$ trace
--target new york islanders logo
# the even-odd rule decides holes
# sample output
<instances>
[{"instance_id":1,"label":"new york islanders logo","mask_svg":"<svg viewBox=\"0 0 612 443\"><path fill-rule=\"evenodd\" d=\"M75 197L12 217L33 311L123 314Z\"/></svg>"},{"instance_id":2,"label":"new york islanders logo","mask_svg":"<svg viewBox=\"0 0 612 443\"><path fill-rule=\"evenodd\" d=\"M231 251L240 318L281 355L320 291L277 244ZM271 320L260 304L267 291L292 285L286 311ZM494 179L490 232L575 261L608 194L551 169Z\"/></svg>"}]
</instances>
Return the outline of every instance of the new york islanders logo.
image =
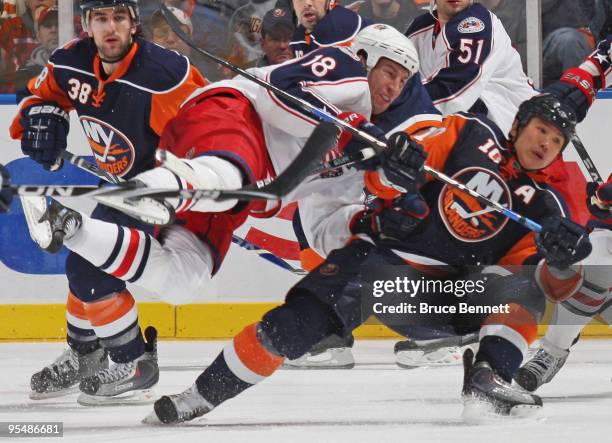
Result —
<instances>
[{"instance_id":1,"label":"new york islanders logo","mask_svg":"<svg viewBox=\"0 0 612 443\"><path fill-rule=\"evenodd\" d=\"M456 238L465 242L478 242L486 240L496 235L505 226L508 221L507 217L482 204L475 198L455 188L445 185L440 194L438 204L440 215L448 231ZM510 190L501 177L489 170L477 167L472 167L461 170L452 177L487 198L498 203L511 210L512 201Z\"/></svg>"},{"instance_id":2,"label":"new york islanders logo","mask_svg":"<svg viewBox=\"0 0 612 443\"><path fill-rule=\"evenodd\" d=\"M135 160L135 150L133 145L129 139L119 130L104 122L95 118L87 116L83 116L79 118L85 134L88 140L97 163L104 170L114 175L121 177L129 172Z\"/></svg>"}]
</instances>

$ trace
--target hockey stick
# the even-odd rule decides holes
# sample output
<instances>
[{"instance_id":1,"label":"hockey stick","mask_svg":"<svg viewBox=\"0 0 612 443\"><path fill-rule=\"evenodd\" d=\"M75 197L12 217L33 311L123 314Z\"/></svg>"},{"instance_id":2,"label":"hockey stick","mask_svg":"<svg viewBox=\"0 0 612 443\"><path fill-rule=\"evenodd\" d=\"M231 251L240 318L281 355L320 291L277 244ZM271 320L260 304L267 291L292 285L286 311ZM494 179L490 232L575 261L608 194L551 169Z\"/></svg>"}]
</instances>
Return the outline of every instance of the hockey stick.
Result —
<instances>
[{"instance_id":1,"label":"hockey stick","mask_svg":"<svg viewBox=\"0 0 612 443\"><path fill-rule=\"evenodd\" d=\"M161 13L168 24L178 37L194 50L238 74L248 79L299 107L321 120L321 121L331 123L357 137L371 146L378 152L387 148L386 144L371 135L352 126L348 123L338 118L300 98L294 96L262 79L198 46L189 36L185 34L181 28L178 20L162 1L160 4Z\"/></svg>"},{"instance_id":2,"label":"hockey stick","mask_svg":"<svg viewBox=\"0 0 612 443\"><path fill-rule=\"evenodd\" d=\"M162 14L169 25L179 38L196 51L212 60L252 81L270 91L326 122L330 122L366 142L378 153L388 147L385 143L339 119L307 102L280 89L243 69L236 66L196 45L194 41L182 31L178 20L165 4L161 3L160 7ZM469 194L482 203L490 206L502 214L536 232L540 232L541 226L533 221L514 212L488 199L447 176L426 166L424 170L436 178ZM189 192L181 196L189 199Z\"/></svg>"},{"instance_id":3,"label":"hockey stick","mask_svg":"<svg viewBox=\"0 0 612 443\"><path fill-rule=\"evenodd\" d=\"M297 275L306 275L307 271L293 266L286 261L277 256L271 252L266 250L251 242L243 238L239 237L235 235L232 235L232 242L245 249L256 253L262 258L276 265Z\"/></svg>"},{"instance_id":4,"label":"hockey stick","mask_svg":"<svg viewBox=\"0 0 612 443\"><path fill-rule=\"evenodd\" d=\"M143 197L160 198L167 198L178 197L190 199L207 199L220 200L235 199L243 201L260 200L277 200L293 190L307 177L311 174L323 155L336 144L337 130L333 125L326 123L321 123L315 129L300 152L284 171L277 176L274 180L258 189L253 185L249 185L237 190L220 190L198 189L183 190L147 188L135 182L127 182L119 183L114 186L103 187L87 185L20 185L2 184L3 191L9 189L14 195L27 196L68 197L86 196L95 198L99 196L106 198L138 199Z\"/></svg>"},{"instance_id":5,"label":"hockey stick","mask_svg":"<svg viewBox=\"0 0 612 443\"><path fill-rule=\"evenodd\" d=\"M247 250L257 253L261 258L295 274L300 275L305 275L306 271L300 268L296 268L286 261L274 254L243 238L233 234L232 239L233 243ZM63 151L60 155L63 159L76 166L102 179L110 181L114 183L119 183L123 181L121 178L109 173L108 173L86 159L75 155L67 151Z\"/></svg>"},{"instance_id":6,"label":"hockey stick","mask_svg":"<svg viewBox=\"0 0 612 443\"><path fill-rule=\"evenodd\" d=\"M603 184L604 182L602 177L599 173L594 163L589 154L578 135L575 132L572 137L572 141L576 151L581 159L591 178L595 182L599 184Z\"/></svg>"}]
</instances>

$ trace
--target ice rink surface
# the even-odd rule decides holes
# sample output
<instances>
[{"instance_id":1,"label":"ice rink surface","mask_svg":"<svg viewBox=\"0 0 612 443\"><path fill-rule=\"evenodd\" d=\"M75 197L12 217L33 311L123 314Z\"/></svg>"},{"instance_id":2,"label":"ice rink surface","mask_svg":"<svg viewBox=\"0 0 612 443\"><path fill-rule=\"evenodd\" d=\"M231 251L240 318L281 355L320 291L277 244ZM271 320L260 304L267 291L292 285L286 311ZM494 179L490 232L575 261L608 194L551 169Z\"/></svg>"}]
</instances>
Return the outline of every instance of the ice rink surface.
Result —
<instances>
[{"instance_id":1,"label":"ice rink surface","mask_svg":"<svg viewBox=\"0 0 612 443\"><path fill-rule=\"evenodd\" d=\"M141 419L152 410L152 405L90 408L76 404L76 394L61 398L38 401L28 399L30 375L57 357L63 348L62 343L0 343L0 421L61 421L64 425L64 437L50 440L88 443L99 442L290 442L420 442L427 441L470 442L549 442L608 441L612 432L612 340L582 340L574 348L566 365L553 382L540 390L544 403L543 418L539 420L508 419L498 423L483 425L467 425L460 418L462 407L459 394L462 382L462 370L459 366L410 370L399 369L394 363L393 340L356 342L354 351L358 366L351 370L328 370L308 371L280 370L268 380L223 405L197 421L173 427L156 427L140 424ZM176 393L188 387L221 349L223 342L188 342L168 341L159 343L161 374L157 394ZM30 441L24 437L14 441ZM32 441L51 441L37 438Z\"/></svg>"}]
</instances>

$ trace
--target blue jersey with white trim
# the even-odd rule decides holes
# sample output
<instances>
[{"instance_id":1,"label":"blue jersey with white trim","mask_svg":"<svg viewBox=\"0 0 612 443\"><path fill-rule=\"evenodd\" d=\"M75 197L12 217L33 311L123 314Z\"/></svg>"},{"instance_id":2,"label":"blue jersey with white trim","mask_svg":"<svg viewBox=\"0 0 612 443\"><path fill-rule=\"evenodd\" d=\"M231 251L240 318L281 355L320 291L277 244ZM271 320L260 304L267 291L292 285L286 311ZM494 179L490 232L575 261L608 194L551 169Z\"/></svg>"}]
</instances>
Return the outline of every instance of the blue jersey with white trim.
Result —
<instances>
[{"instance_id":1,"label":"blue jersey with white trim","mask_svg":"<svg viewBox=\"0 0 612 443\"><path fill-rule=\"evenodd\" d=\"M129 178L154 166L154 154L162 131L168 120L174 117L182 102L196 89L206 83L203 77L189 62L187 58L175 52L138 38L115 72L109 76L104 73L93 39L86 38L73 41L53 53L45 70L28 84L27 95L21 104L22 108L33 104L45 102L56 102L66 111L75 110L98 165L107 172L123 178ZM20 137L19 113L11 129L11 134L15 139Z\"/></svg>"},{"instance_id":2,"label":"blue jersey with white trim","mask_svg":"<svg viewBox=\"0 0 612 443\"><path fill-rule=\"evenodd\" d=\"M513 47L509 37L499 19L482 5L474 4L453 17L445 24L441 25L434 14L427 13L416 18L406 32L417 48L424 85L437 108L445 115L463 111L468 111L488 116L492 120L507 134L521 102L536 94L529 80L523 72L519 54Z\"/></svg>"}]
</instances>

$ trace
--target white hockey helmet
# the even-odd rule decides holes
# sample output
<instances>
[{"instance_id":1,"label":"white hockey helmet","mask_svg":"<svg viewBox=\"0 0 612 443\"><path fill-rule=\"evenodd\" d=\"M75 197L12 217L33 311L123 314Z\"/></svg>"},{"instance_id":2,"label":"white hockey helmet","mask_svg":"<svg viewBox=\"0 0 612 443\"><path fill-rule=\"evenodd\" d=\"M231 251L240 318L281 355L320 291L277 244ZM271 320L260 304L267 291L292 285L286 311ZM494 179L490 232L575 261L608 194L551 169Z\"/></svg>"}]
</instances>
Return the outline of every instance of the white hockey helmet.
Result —
<instances>
[{"instance_id":1,"label":"white hockey helmet","mask_svg":"<svg viewBox=\"0 0 612 443\"><path fill-rule=\"evenodd\" d=\"M361 51L365 52L367 70L369 71L375 67L381 57L387 58L399 64L404 67L413 75L418 72L419 64L418 53L413 43L405 36L393 27L383 24L373 24L364 28L357 34L352 43L352 49L359 55Z\"/></svg>"}]
</instances>

